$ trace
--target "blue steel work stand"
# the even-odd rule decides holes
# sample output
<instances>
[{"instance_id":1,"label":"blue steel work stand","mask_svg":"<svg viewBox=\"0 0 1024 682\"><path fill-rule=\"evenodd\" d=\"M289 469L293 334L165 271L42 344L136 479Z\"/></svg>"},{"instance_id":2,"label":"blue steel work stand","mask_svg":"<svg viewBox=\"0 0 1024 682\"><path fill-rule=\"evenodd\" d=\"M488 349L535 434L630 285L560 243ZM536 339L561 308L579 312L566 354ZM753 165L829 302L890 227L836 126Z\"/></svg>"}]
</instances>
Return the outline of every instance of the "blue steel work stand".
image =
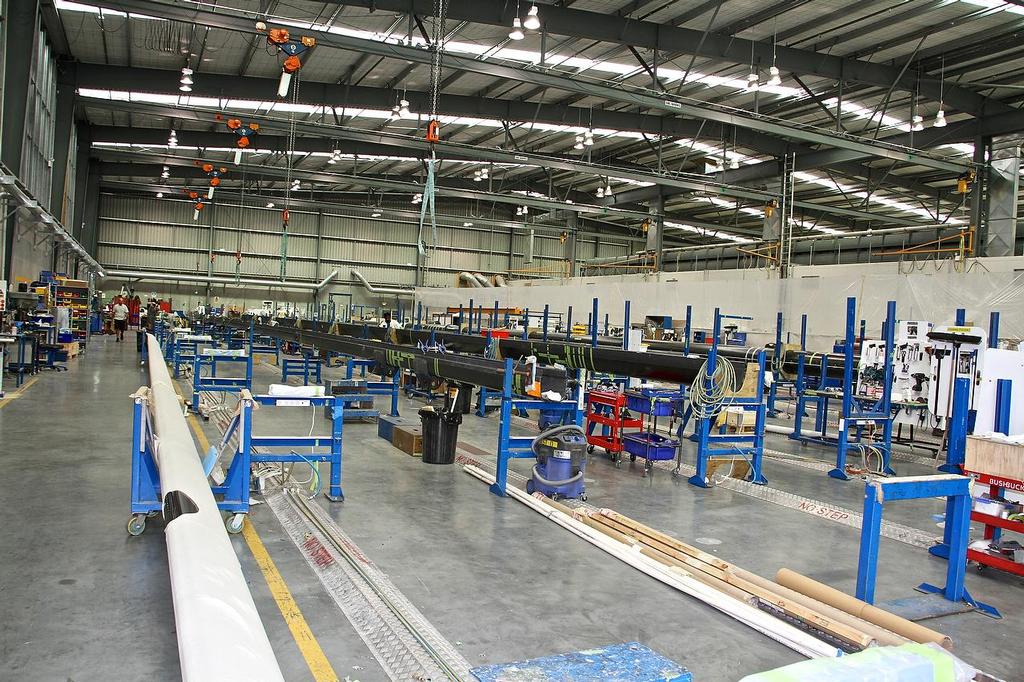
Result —
<instances>
[{"instance_id":1,"label":"blue steel work stand","mask_svg":"<svg viewBox=\"0 0 1024 682\"><path fill-rule=\"evenodd\" d=\"M785 356L782 339L784 318L781 311L777 313L775 343L771 360L772 382L768 390L767 403L767 416L777 417L780 412L775 407L779 389L784 386L795 386L795 381L791 379L782 379L783 363ZM806 316L804 314L804 331L805 333Z\"/></svg>"},{"instance_id":2,"label":"blue steel work stand","mask_svg":"<svg viewBox=\"0 0 1024 682\"><path fill-rule=\"evenodd\" d=\"M847 300L847 314L846 337L844 345L844 367L842 409L839 424L836 467L828 472L828 476L841 480L850 480L846 470L846 462L851 440L851 426L858 444L864 440L863 428L867 424L876 425L881 422L883 431L881 445L874 445L875 441L869 442L880 451L882 459L881 471L886 475L896 475L890 464L893 421L891 398L893 378L893 363L895 327L897 322L895 301L888 301L886 320L883 327L885 349L884 372L882 395L877 401L870 405L856 394L853 353L854 343L854 327L856 315L856 299L850 296Z\"/></svg>"},{"instance_id":3,"label":"blue steel work stand","mask_svg":"<svg viewBox=\"0 0 1024 682\"><path fill-rule=\"evenodd\" d=\"M760 350L757 354L758 370L755 395L751 397L731 397L723 407L741 407L746 411L753 411L755 415L754 432L747 434L740 433L726 434L724 425L712 432L712 417L697 419L694 436L696 443L696 473L687 480L694 486L708 488L708 466L711 460L728 459L737 456L744 458L750 464L751 470L747 480L758 485L767 485L767 480L762 470L766 411L764 388L765 350ZM706 364L706 373L704 379L708 386L708 394L713 391L718 360L718 341L721 331L721 320L732 316L723 315L715 308L713 337ZM680 436L692 410L691 406L677 430Z\"/></svg>"},{"instance_id":4,"label":"blue steel work stand","mask_svg":"<svg viewBox=\"0 0 1024 682\"><path fill-rule=\"evenodd\" d=\"M130 516L127 526L127 532L134 537L144 532L147 519L161 512L163 507L158 466L155 457L154 435L150 418L150 387L143 386L131 396L133 400L131 468L131 483ZM248 511L248 481L246 481L245 508L240 508L227 500L218 502L218 509L233 513L226 521L226 527L229 533L241 532L243 517L239 515ZM204 463L204 469L208 474L214 463L216 451L212 449ZM218 493L218 487L212 487L214 494Z\"/></svg>"},{"instance_id":5,"label":"blue steel work stand","mask_svg":"<svg viewBox=\"0 0 1024 682\"><path fill-rule=\"evenodd\" d=\"M173 352L173 377L176 379L180 377L180 368L184 365L186 366L191 365L199 353L199 344L204 343L213 343L213 337L208 335L184 334L172 334Z\"/></svg>"},{"instance_id":6,"label":"blue steel work stand","mask_svg":"<svg viewBox=\"0 0 1024 682\"><path fill-rule=\"evenodd\" d=\"M866 482L856 592L857 598L870 604L874 604L874 596L883 508L885 502L901 500L946 497L946 508L944 530L944 543L928 550L933 554L949 559L945 586L941 588L924 582L916 588L923 593L941 595L948 603L938 602L923 597L892 601L887 607L914 611L917 619L952 614L974 609L993 617L1001 617L996 608L973 600L964 585L969 540L972 499L970 493L970 477L947 474L942 475L890 478L874 478Z\"/></svg>"},{"instance_id":7,"label":"blue steel work stand","mask_svg":"<svg viewBox=\"0 0 1024 682\"><path fill-rule=\"evenodd\" d=\"M282 383L286 383L289 376L302 377L304 385L309 385L311 376L316 384L322 383L321 377L322 367L322 360L309 349L300 348L300 358L283 358L280 363Z\"/></svg>"},{"instance_id":8,"label":"blue steel work stand","mask_svg":"<svg viewBox=\"0 0 1024 682\"><path fill-rule=\"evenodd\" d=\"M582 427L583 412L580 402L583 388L578 388L576 394L572 399L556 402L533 398L518 397L521 387L515 386L514 364L511 358L505 358L504 375L500 413L495 481L490 487L490 491L499 496L505 496L506 492L509 460L516 458L533 458L532 445L534 438L530 436L514 436L510 435L512 409L535 409L547 412L560 412L569 414L569 422L563 417L561 423L572 423Z\"/></svg>"},{"instance_id":9,"label":"blue steel work stand","mask_svg":"<svg viewBox=\"0 0 1024 682\"><path fill-rule=\"evenodd\" d=\"M241 389L251 389L253 374L253 359L252 354L242 349L240 351L214 348L205 348L198 351L193 360L193 375L191 405L193 412L199 413L200 392L213 392L234 393ZM226 363L234 365L243 364L244 368L244 375L229 377L217 375L218 366ZM203 369L209 369L209 374L203 376Z\"/></svg>"},{"instance_id":10,"label":"blue steel work stand","mask_svg":"<svg viewBox=\"0 0 1024 682\"><path fill-rule=\"evenodd\" d=\"M332 501L344 501L341 485L344 405L349 402L369 399L368 394L354 394L341 396L295 397L255 395L243 390L238 410L225 432L222 442L228 442L237 431L237 448L222 485L213 487L214 494L224 496L219 505L223 510L239 514L248 512L251 482L250 469L252 463L303 463L326 462L330 464L330 480L325 496ZM330 437L308 436L253 436L253 412L256 405L267 407L315 407L331 406L332 428ZM256 452L256 448L327 448L327 452L312 452L304 454Z\"/></svg>"}]
</instances>

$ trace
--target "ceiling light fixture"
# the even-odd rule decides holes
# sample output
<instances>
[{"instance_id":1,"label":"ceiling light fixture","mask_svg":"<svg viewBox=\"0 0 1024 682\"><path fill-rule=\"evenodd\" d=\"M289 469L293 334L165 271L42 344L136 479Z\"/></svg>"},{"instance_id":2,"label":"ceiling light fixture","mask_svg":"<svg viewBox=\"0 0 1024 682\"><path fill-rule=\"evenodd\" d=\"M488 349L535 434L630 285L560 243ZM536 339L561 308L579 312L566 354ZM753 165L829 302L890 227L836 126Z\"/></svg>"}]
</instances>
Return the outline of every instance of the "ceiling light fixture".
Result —
<instances>
[{"instance_id":1,"label":"ceiling light fixture","mask_svg":"<svg viewBox=\"0 0 1024 682\"><path fill-rule=\"evenodd\" d=\"M781 85L781 79L780 72L777 66L772 65L769 70L770 77L768 81L767 80L767 85L772 86L776 86Z\"/></svg>"},{"instance_id":2,"label":"ceiling light fixture","mask_svg":"<svg viewBox=\"0 0 1024 682\"><path fill-rule=\"evenodd\" d=\"M738 159L736 158L732 158L729 163L729 168L732 170L736 170L739 168L740 164Z\"/></svg>"},{"instance_id":3,"label":"ceiling light fixture","mask_svg":"<svg viewBox=\"0 0 1024 682\"><path fill-rule=\"evenodd\" d=\"M399 101L399 117L405 119L414 117L409 108L409 102L404 98Z\"/></svg>"},{"instance_id":4,"label":"ceiling light fixture","mask_svg":"<svg viewBox=\"0 0 1024 682\"><path fill-rule=\"evenodd\" d=\"M599 186L596 191L596 194L597 198L603 198L604 196L604 188L603 186Z\"/></svg>"},{"instance_id":5,"label":"ceiling light fixture","mask_svg":"<svg viewBox=\"0 0 1024 682\"><path fill-rule=\"evenodd\" d=\"M463 223L463 227L471 227L475 224L471 222L469 222L468 221Z\"/></svg>"},{"instance_id":6,"label":"ceiling light fixture","mask_svg":"<svg viewBox=\"0 0 1024 682\"><path fill-rule=\"evenodd\" d=\"M575 135L575 142L572 149L579 150L584 150L584 139L583 135Z\"/></svg>"},{"instance_id":7,"label":"ceiling light fixture","mask_svg":"<svg viewBox=\"0 0 1024 682\"><path fill-rule=\"evenodd\" d=\"M339 148L334 148L332 152L331 156L328 161L329 164L335 164L341 161L341 152Z\"/></svg>"},{"instance_id":8,"label":"ceiling light fixture","mask_svg":"<svg viewBox=\"0 0 1024 682\"><path fill-rule=\"evenodd\" d=\"M273 209L275 206L276 205L272 202L268 202L266 205L266 208L271 209Z\"/></svg>"},{"instance_id":9,"label":"ceiling light fixture","mask_svg":"<svg viewBox=\"0 0 1024 682\"><path fill-rule=\"evenodd\" d=\"M583 138L583 142L584 146L593 146L594 143L593 130L589 129L584 132Z\"/></svg>"},{"instance_id":10,"label":"ceiling light fixture","mask_svg":"<svg viewBox=\"0 0 1024 682\"><path fill-rule=\"evenodd\" d=\"M613 191L609 181L606 181L606 184L604 192L604 197L608 199L613 198Z\"/></svg>"},{"instance_id":11,"label":"ceiling light fixture","mask_svg":"<svg viewBox=\"0 0 1024 682\"><path fill-rule=\"evenodd\" d=\"M529 30L535 31L541 28L541 24L537 7L535 4L531 4L528 14L523 23L523 27Z\"/></svg>"},{"instance_id":12,"label":"ceiling light fixture","mask_svg":"<svg viewBox=\"0 0 1024 682\"><path fill-rule=\"evenodd\" d=\"M370 214L372 218L377 218L381 217L382 213L379 211L374 211Z\"/></svg>"},{"instance_id":13,"label":"ceiling light fixture","mask_svg":"<svg viewBox=\"0 0 1024 682\"><path fill-rule=\"evenodd\" d=\"M918 132L924 130L924 117L916 113L912 118L912 122L911 131Z\"/></svg>"},{"instance_id":14,"label":"ceiling light fixture","mask_svg":"<svg viewBox=\"0 0 1024 682\"><path fill-rule=\"evenodd\" d=\"M757 91L759 88L759 77L756 71L751 71L747 78L747 82L746 89L749 91Z\"/></svg>"},{"instance_id":15,"label":"ceiling light fixture","mask_svg":"<svg viewBox=\"0 0 1024 682\"><path fill-rule=\"evenodd\" d=\"M513 19L513 27L508 36L509 39L515 41L519 41L523 39L525 35L522 29L522 24L520 19L518 16Z\"/></svg>"},{"instance_id":16,"label":"ceiling light fixture","mask_svg":"<svg viewBox=\"0 0 1024 682\"><path fill-rule=\"evenodd\" d=\"M181 71L182 75L179 82L179 90L183 92L191 92L194 82L191 76L193 74L193 70L186 66Z\"/></svg>"},{"instance_id":17,"label":"ceiling light fixture","mask_svg":"<svg viewBox=\"0 0 1024 682\"><path fill-rule=\"evenodd\" d=\"M529 207L524 205L522 208L522 212L524 216L529 214Z\"/></svg>"},{"instance_id":18,"label":"ceiling light fixture","mask_svg":"<svg viewBox=\"0 0 1024 682\"><path fill-rule=\"evenodd\" d=\"M422 202L422 194L414 194L412 199L411 202L413 204L418 204Z\"/></svg>"},{"instance_id":19,"label":"ceiling light fixture","mask_svg":"<svg viewBox=\"0 0 1024 682\"><path fill-rule=\"evenodd\" d=\"M521 206L517 206L516 213L517 216L522 216L523 214L522 208Z\"/></svg>"},{"instance_id":20,"label":"ceiling light fixture","mask_svg":"<svg viewBox=\"0 0 1024 682\"><path fill-rule=\"evenodd\" d=\"M161 198L164 196L162 192L158 192L156 195L156 198L160 199Z\"/></svg>"},{"instance_id":21,"label":"ceiling light fixture","mask_svg":"<svg viewBox=\"0 0 1024 682\"><path fill-rule=\"evenodd\" d=\"M400 107L397 103L396 105L392 107L391 112L389 116L389 122L393 123L401 119Z\"/></svg>"},{"instance_id":22,"label":"ceiling light fixture","mask_svg":"<svg viewBox=\"0 0 1024 682\"><path fill-rule=\"evenodd\" d=\"M944 111L943 93L944 77L944 54L941 63L939 80L940 84L940 95L939 108L937 112L933 126L940 128L945 127L947 124Z\"/></svg>"}]
</instances>

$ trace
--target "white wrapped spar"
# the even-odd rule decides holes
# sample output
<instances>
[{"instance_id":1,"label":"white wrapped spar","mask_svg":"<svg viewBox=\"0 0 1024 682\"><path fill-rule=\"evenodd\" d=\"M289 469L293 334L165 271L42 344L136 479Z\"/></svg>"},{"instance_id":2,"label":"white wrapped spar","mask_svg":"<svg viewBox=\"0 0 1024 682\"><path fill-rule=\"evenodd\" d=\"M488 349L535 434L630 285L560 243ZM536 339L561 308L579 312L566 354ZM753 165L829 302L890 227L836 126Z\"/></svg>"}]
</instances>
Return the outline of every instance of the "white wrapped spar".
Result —
<instances>
[{"instance_id":1,"label":"white wrapped spar","mask_svg":"<svg viewBox=\"0 0 1024 682\"><path fill-rule=\"evenodd\" d=\"M159 470L169 569L176 624L182 679L186 681L283 681L283 676L248 588L188 428L158 343L154 336L147 334L151 395L152 426L156 437L155 456Z\"/></svg>"}]
</instances>

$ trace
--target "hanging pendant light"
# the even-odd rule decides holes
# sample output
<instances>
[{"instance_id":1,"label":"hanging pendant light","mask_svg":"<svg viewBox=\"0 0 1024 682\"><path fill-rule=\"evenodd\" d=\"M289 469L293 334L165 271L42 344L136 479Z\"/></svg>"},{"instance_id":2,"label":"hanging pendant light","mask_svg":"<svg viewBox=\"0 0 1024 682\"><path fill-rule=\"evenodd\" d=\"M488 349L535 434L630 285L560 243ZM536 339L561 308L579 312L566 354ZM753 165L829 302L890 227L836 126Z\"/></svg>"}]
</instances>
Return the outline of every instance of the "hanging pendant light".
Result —
<instances>
[{"instance_id":1,"label":"hanging pendant light","mask_svg":"<svg viewBox=\"0 0 1024 682\"><path fill-rule=\"evenodd\" d=\"M389 116L389 122L393 123L397 121L401 118L400 109L399 105L397 104L392 107L391 112Z\"/></svg>"},{"instance_id":2,"label":"hanging pendant light","mask_svg":"<svg viewBox=\"0 0 1024 682\"><path fill-rule=\"evenodd\" d=\"M603 186L599 186L596 191L596 197L599 198L604 198L605 194L604 188Z\"/></svg>"},{"instance_id":3,"label":"hanging pendant light","mask_svg":"<svg viewBox=\"0 0 1024 682\"><path fill-rule=\"evenodd\" d=\"M409 108L409 102L404 98L399 101L399 116L404 119L411 118L413 115Z\"/></svg>"},{"instance_id":4,"label":"hanging pendant light","mask_svg":"<svg viewBox=\"0 0 1024 682\"><path fill-rule=\"evenodd\" d=\"M759 76L755 71L751 71L747 78L747 82L746 89L749 91L755 91L759 89L759 82L758 84Z\"/></svg>"},{"instance_id":5,"label":"hanging pendant light","mask_svg":"<svg viewBox=\"0 0 1024 682\"><path fill-rule=\"evenodd\" d=\"M520 19L518 16L514 18L512 31L508 35L509 39L516 41L522 40L525 36L525 35L522 29L522 24Z\"/></svg>"},{"instance_id":6,"label":"hanging pendant light","mask_svg":"<svg viewBox=\"0 0 1024 682\"><path fill-rule=\"evenodd\" d=\"M945 116L944 111L941 107L937 112L933 125L934 127L941 128L946 126L947 122Z\"/></svg>"},{"instance_id":7,"label":"hanging pendant light","mask_svg":"<svg viewBox=\"0 0 1024 682\"><path fill-rule=\"evenodd\" d=\"M538 9L536 5L532 4L528 12L528 14L523 24L524 28L535 31L541 27L541 24L538 13Z\"/></svg>"},{"instance_id":8,"label":"hanging pendant light","mask_svg":"<svg viewBox=\"0 0 1024 682\"><path fill-rule=\"evenodd\" d=\"M773 86L777 86L781 84L781 80L780 71L774 64L770 67L769 72L770 77L766 85Z\"/></svg>"},{"instance_id":9,"label":"hanging pendant light","mask_svg":"<svg viewBox=\"0 0 1024 682\"><path fill-rule=\"evenodd\" d=\"M613 193L612 188L609 181L606 181L606 185L604 191L604 198L609 199L613 198Z\"/></svg>"},{"instance_id":10,"label":"hanging pendant light","mask_svg":"<svg viewBox=\"0 0 1024 682\"><path fill-rule=\"evenodd\" d=\"M916 113L912 118L911 130L915 132L923 131L924 127L924 117Z\"/></svg>"},{"instance_id":11,"label":"hanging pendant light","mask_svg":"<svg viewBox=\"0 0 1024 682\"><path fill-rule=\"evenodd\" d=\"M734 157L730 160L729 164L729 168L732 170L736 170L739 168L740 164L738 159Z\"/></svg>"},{"instance_id":12,"label":"hanging pendant light","mask_svg":"<svg viewBox=\"0 0 1024 682\"><path fill-rule=\"evenodd\" d=\"M584 139L583 135L575 135L575 142L572 149L579 150L584 150Z\"/></svg>"}]
</instances>

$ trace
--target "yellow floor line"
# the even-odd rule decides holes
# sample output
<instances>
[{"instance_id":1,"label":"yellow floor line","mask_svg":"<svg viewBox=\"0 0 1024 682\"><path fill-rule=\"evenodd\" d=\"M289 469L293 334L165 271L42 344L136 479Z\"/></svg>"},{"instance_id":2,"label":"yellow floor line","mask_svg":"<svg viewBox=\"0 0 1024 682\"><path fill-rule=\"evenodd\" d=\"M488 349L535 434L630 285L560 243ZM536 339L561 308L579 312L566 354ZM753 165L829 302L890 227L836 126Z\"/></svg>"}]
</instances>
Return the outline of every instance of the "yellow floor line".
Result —
<instances>
[{"instance_id":1,"label":"yellow floor line","mask_svg":"<svg viewBox=\"0 0 1024 682\"><path fill-rule=\"evenodd\" d=\"M247 518L244 523L242 534L256 562L263 574L271 593L299 648L316 682L338 682L338 677L310 628L286 584L252 524Z\"/></svg>"},{"instance_id":2,"label":"yellow floor line","mask_svg":"<svg viewBox=\"0 0 1024 682\"><path fill-rule=\"evenodd\" d=\"M267 583L269 589L313 677L316 682L339 682L339 678L331 665L288 588L286 582L274 563L250 520L246 517L242 532L248 546ZM209 451L210 445L199 421L191 411L186 418L204 454ZM175 391L181 396L177 386Z\"/></svg>"},{"instance_id":3,"label":"yellow floor line","mask_svg":"<svg viewBox=\"0 0 1024 682\"><path fill-rule=\"evenodd\" d=\"M11 401L20 397L26 392L28 388L35 384L39 377L32 377L26 382L15 392L10 392L2 399L0 399L0 409Z\"/></svg>"}]
</instances>

